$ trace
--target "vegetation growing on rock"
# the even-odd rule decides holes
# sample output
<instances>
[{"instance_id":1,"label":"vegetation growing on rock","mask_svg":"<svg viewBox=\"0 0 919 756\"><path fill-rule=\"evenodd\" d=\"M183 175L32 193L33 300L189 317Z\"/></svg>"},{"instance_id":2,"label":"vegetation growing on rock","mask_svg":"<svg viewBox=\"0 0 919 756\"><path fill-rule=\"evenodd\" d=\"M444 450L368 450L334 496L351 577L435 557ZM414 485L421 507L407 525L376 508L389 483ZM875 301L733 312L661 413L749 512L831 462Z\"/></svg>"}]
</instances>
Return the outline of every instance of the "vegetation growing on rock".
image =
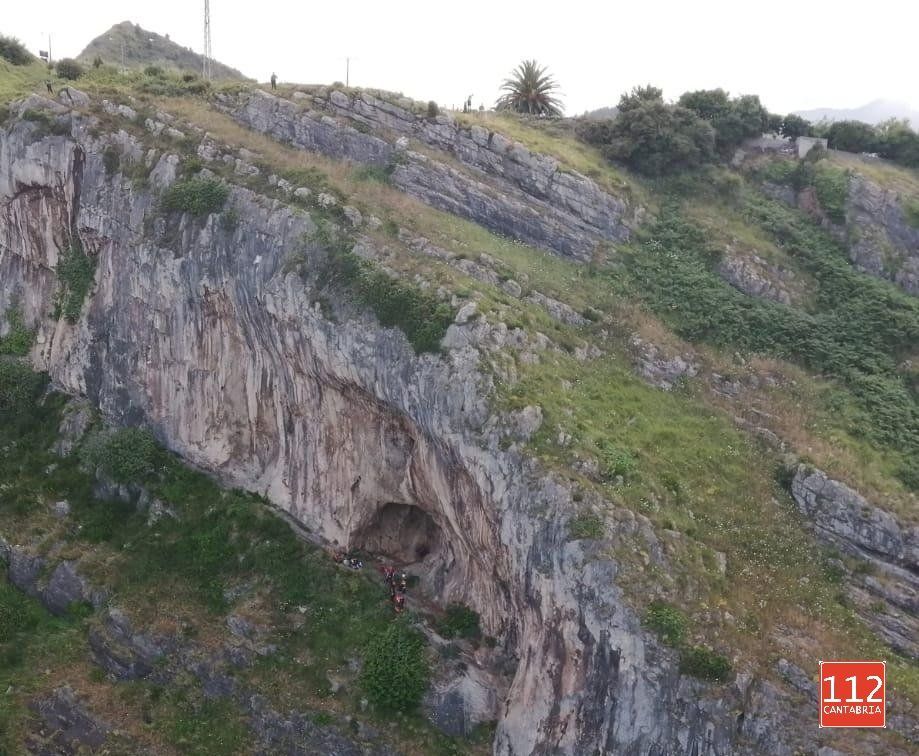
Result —
<instances>
[{"instance_id":1,"label":"vegetation growing on rock","mask_svg":"<svg viewBox=\"0 0 919 756\"><path fill-rule=\"evenodd\" d=\"M167 211L177 211L186 212L194 216L200 217L219 212L223 207L229 195L229 189L223 182L209 178L194 176L176 182L165 191L161 199L161 207Z\"/></svg>"}]
</instances>

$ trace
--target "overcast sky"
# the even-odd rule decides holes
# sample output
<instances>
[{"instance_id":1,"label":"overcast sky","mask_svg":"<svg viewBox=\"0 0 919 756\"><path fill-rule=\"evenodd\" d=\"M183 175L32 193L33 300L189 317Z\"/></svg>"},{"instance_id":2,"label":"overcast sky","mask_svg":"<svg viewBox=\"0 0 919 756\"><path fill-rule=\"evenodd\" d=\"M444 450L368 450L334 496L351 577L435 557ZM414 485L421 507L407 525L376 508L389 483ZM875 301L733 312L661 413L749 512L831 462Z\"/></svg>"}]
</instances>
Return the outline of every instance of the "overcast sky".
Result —
<instances>
[{"instance_id":1,"label":"overcast sky","mask_svg":"<svg viewBox=\"0 0 919 756\"><path fill-rule=\"evenodd\" d=\"M325 83L345 79L345 57L351 56L351 84L400 91L419 100L435 99L445 106L459 105L467 94L488 106L494 102L501 81L522 58L533 58L550 67L559 82L568 115L617 102L621 92L637 84L654 83L671 99L690 89L722 87L734 94L757 93L774 113L817 107L854 107L883 96L919 107L916 33L919 9L913 0L814 0L763 2L744 0L637 0L633 2L484 0L446 3L429 0L333 0L322 2L211 0L212 42L214 57L264 82L274 70L284 82ZM203 0L44 0L30 3L1 0L0 33L17 36L33 50L44 47L50 31L54 58L76 55L93 38L117 22L130 20L201 52L203 35Z\"/></svg>"}]
</instances>

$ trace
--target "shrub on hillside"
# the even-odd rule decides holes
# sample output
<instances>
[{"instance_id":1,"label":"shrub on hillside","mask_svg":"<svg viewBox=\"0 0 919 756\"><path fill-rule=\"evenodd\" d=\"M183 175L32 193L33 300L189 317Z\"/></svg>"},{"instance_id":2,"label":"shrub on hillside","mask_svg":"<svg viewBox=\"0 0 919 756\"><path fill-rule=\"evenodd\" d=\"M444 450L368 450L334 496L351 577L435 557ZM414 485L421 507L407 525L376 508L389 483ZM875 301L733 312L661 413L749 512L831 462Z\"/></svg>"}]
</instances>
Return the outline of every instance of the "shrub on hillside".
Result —
<instances>
[{"instance_id":1,"label":"shrub on hillside","mask_svg":"<svg viewBox=\"0 0 919 756\"><path fill-rule=\"evenodd\" d=\"M405 621L395 621L369 643L365 649L360 683L368 699L374 706L383 711L406 712L411 711L417 707L427 687L429 671L424 654L423 638L419 633L408 626Z\"/></svg>"},{"instance_id":2,"label":"shrub on hillside","mask_svg":"<svg viewBox=\"0 0 919 756\"><path fill-rule=\"evenodd\" d=\"M7 318L9 325L8 333L0 339L0 356L6 355L23 356L29 353L35 334L25 326L21 312L15 307L11 307L7 312Z\"/></svg>"},{"instance_id":3,"label":"shrub on hillside","mask_svg":"<svg viewBox=\"0 0 919 756\"><path fill-rule=\"evenodd\" d=\"M362 304L371 308L383 326L395 326L403 331L417 353L434 352L440 348L440 343L454 317L454 312L450 306L429 292L391 276L370 261L362 259L348 249L346 243L327 239L320 232L318 240L325 246L331 246L328 262L322 274L320 284L337 283L347 286Z\"/></svg>"},{"instance_id":4,"label":"shrub on hillside","mask_svg":"<svg viewBox=\"0 0 919 756\"><path fill-rule=\"evenodd\" d=\"M654 177L697 168L714 159L715 132L711 125L686 108L665 104L659 96L659 90L650 87L623 95L619 102L620 112L615 121L581 126L581 137L598 146L606 157L624 162L640 172Z\"/></svg>"},{"instance_id":5,"label":"shrub on hillside","mask_svg":"<svg viewBox=\"0 0 919 756\"><path fill-rule=\"evenodd\" d=\"M56 270L61 286L57 295L57 311L70 323L75 323L79 317L84 302L94 280L95 263L84 251L80 243L76 240L67 251L61 254Z\"/></svg>"},{"instance_id":6,"label":"shrub on hillside","mask_svg":"<svg viewBox=\"0 0 919 756\"><path fill-rule=\"evenodd\" d=\"M689 109L714 128L716 136L716 147L720 153L727 155L746 139L761 136L768 123L768 114L756 95L745 95L732 99L727 92L721 89L695 91L684 93L677 102L679 106Z\"/></svg>"},{"instance_id":7,"label":"shrub on hillside","mask_svg":"<svg viewBox=\"0 0 919 756\"><path fill-rule=\"evenodd\" d=\"M163 452L153 436L148 430L137 428L122 428L107 436L97 436L89 441L83 451L84 460L92 466L100 468L115 481L123 484L142 483L148 480L163 463Z\"/></svg>"},{"instance_id":8,"label":"shrub on hillside","mask_svg":"<svg viewBox=\"0 0 919 756\"><path fill-rule=\"evenodd\" d=\"M689 647L682 650L680 660L680 671L687 674L712 682L725 682L730 678L731 665L728 659L704 647Z\"/></svg>"},{"instance_id":9,"label":"shrub on hillside","mask_svg":"<svg viewBox=\"0 0 919 756\"><path fill-rule=\"evenodd\" d=\"M603 520L595 513L591 512L585 512L572 517L568 522L568 530L569 538L573 540L579 540L590 539L595 540L603 538L605 532Z\"/></svg>"},{"instance_id":10,"label":"shrub on hillside","mask_svg":"<svg viewBox=\"0 0 919 756\"><path fill-rule=\"evenodd\" d=\"M70 58L64 58L57 62L56 67L58 75L65 79L71 80L75 80L81 77L84 73L83 66L75 60Z\"/></svg>"},{"instance_id":11,"label":"shrub on hillside","mask_svg":"<svg viewBox=\"0 0 919 756\"><path fill-rule=\"evenodd\" d=\"M428 102L427 107L427 117L431 119L436 118L439 114L439 107L437 103L433 100Z\"/></svg>"},{"instance_id":12,"label":"shrub on hillside","mask_svg":"<svg viewBox=\"0 0 919 756\"><path fill-rule=\"evenodd\" d=\"M0 57L14 65L27 65L35 59L18 39L0 35Z\"/></svg>"},{"instance_id":13,"label":"shrub on hillside","mask_svg":"<svg viewBox=\"0 0 919 756\"><path fill-rule=\"evenodd\" d=\"M163 210L187 212L195 216L203 216L215 213L222 209L229 195L229 190L227 186L218 180L196 176L176 182L164 193L160 203Z\"/></svg>"},{"instance_id":14,"label":"shrub on hillside","mask_svg":"<svg viewBox=\"0 0 919 756\"><path fill-rule=\"evenodd\" d=\"M675 607L660 601L655 601L650 604L644 616L644 625L658 634L663 642L672 647L680 647L684 640L688 623L684 614Z\"/></svg>"},{"instance_id":15,"label":"shrub on hillside","mask_svg":"<svg viewBox=\"0 0 919 756\"><path fill-rule=\"evenodd\" d=\"M7 413L17 414L26 410L34 404L47 382L46 376L32 371L30 367L22 361L8 358L0 358L0 414Z\"/></svg>"},{"instance_id":16,"label":"shrub on hillside","mask_svg":"<svg viewBox=\"0 0 919 756\"><path fill-rule=\"evenodd\" d=\"M459 637L469 639L476 639L481 636L480 619L478 613L463 604L452 603L447 606L445 615L438 624L438 631L445 638L452 638Z\"/></svg>"}]
</instances>

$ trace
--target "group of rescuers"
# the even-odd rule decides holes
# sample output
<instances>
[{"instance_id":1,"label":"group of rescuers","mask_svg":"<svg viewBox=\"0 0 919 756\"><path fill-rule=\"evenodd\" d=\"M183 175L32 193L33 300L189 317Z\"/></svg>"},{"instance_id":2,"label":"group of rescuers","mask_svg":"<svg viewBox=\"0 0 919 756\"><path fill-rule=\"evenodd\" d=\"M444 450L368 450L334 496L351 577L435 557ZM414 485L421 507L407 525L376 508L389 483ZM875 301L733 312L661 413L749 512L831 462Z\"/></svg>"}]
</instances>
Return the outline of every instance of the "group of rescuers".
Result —
<instances>
[{"instance_id":1,"label":"group of rescuers","mask_svg":"<svg viewBox=\"0 0 919 756\"><path fill-rule=\"evenodd\" d=\"M388 565L379 568L390 591L390 599L397 614L403 613L405 605L408 577L404 571L397 572L395 567ZM363 561L356 557L350 556L344 551L339 550L332 553L333 561L354 570L359 570L363 568Z\"/></svg>"}]
</instances>

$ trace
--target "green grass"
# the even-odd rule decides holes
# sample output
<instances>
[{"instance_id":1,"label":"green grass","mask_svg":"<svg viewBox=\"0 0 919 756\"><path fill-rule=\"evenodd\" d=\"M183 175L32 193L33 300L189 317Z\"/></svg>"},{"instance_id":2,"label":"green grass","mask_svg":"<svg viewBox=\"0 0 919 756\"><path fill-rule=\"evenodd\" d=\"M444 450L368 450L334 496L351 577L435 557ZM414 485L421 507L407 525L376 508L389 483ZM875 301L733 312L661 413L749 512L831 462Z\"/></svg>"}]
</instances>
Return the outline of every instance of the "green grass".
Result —
<instances>
[{"instance_id":1,"label":"green grass","mask_svg":"<svg viewBox=\"0 0 919 756\"><path fill-rule=\"evenodd\" d=\"M599 539L604 537L605 531L603 520L597 514L590 512L586 512L575 516L568 523L568 530L569 538L573 540L592 539Z\"/></svg>"},{"instance_id":2,"label":"green grass","mask_svg":"<svg viewBox=\"0 0 919 756\"><path fill-rule=\"evenodd\" d=\"M743 209L747 218L772 233L817 283L815 315L742 295L723 281L712 270L715 251L708 247L704 233L671 209L646 233L644 243L627 257L632 289L680 335L692 341L706 341L720 347L791 359L808 368L836 378L860 404L862 410L852 430L894 450L919 450L919 414L915 394L908 389L896 368L901 356L919 340L919 302L886 283L853 271L838 245L792 210L763 197L748 195Z\"/></svg>"},{"instance_id":3,"label":"green grass","mask_svg":"<svg viewBox=\"0 0 919 756\"><path fill-rule=\"evenodd\" d=\"M428 684L429 669L424 656L424 640L420 633L410 627L405 620L390 624L381 634L370 641L364 652L364 664L361 675L361 685L371 703L381 711L410 712L417 707Z\"/></svg>"},{"instance_id":4,"label":"green grass","mask_svg":"<svg viewBox=\"0 0 919 756\"><path fill-rule=\"evenodd\" d=\"M19 753L24 729L29 717L27 706L30 700L39 693L48 693L44 671L76 662L86 653L81 643L85 636L84 619L56 618L47 613L36 600L27 597L8 583L5 569L0 569L0 687L5 692L0 698L0 753Z\"/></svg>"},{"instance_id":5,"label":"green grass","mask_svg":"<svg viewBox=\"0 0 919 756\"><path fill-rule=\"evenodd\" d=\"M680 647L683 643L686 636L688 621L684 613L676 607L660 601L656 601L651 603L645 613L644 620L644 625L657 633L663 642L672 647Z\"/></svg>"},{"instance_id":6,"label":"green grass","mask_svg":"<svg viewBox=\"0 0 919 756\"><path fill-rule=\"evenodd\" d=\"M79 318L85 300L94 282L95 268L95 260L85 253L79 241L75 239L68 250L60 254L56 271L60 284L56 306L56 310L70 323L76 323Z\"/></svg>"},{"instance_id":7,"label":"green grass","mask_svg":"<svg viewBox=\"0 0 919 756\"><path fill-rule=\"evenodd\" d=\"M25 326L21 313L17 307L13 306L8 309L6 317L9 326L9 330L5 336L0 337L0 356L8 355L19 356L26 356L30 350L34 340L35 334Z\"/></svg>"},{"instance_id":8,"label":"green grass","mask_svg":"<svg viewBox=\"0 0 919 756\"><path fill-rule=\"evenodd\" d=\"M199 217L218 212L222 209L229 195L229 187L221 181L200 177L192 177L177 181L165 191L161 199L161 209L168 211L181 211Z\"/></svg>"},{"instance_id":9,"label":"green grass","mask_svg":"<svg viewBox=\"0 0 919 756\"><path fill-rule=\"evenodd\" d=\"M156 729L187 756L230 756L251 752L253 745L242 715L232 702L225 700L206 699L197 694L184 690L170 692L156 699L158 704L150 714Z\"/></svg>"},{"instance_id":10,"label":"green grass","mask_svg":"<svg viewBox=\"0 0 919 756\"><path fill-rule=\"evenodd\" d=\"M902 204L905 217L908 223L915 228L919 228L919 197L908 197L903 200Z\"/></svg>"},{"instance_id":11,"label":"green grass","mask_svg":"<svg viewBox=\"0 0 919 756\"><path fill-rule=\"evenodd\" d=\"M461 604L452 603L447 606L444 617L438 623L438 631L444 638L454 638L477 639L481 637L480 619L478 613L466 606Z\"/></svg>"},{"instance_id":12,"label":"green grass","mask_svg":"<svg viewBox=\"0 0 919 756\"><path fill-rule=\"evenodd\" d=\"M321 285L337 285L347 287L360 303L370 308L384 327L397 327L403 331L417 353L436 352L454 317L452 307L432 294L400 279L394 278L370 261L362 259L350 250L350 240L333 238L328 234L328 226L321 226L316 240L329 251L329 257L321 277Z\"/></svg>"}]
</instances>

